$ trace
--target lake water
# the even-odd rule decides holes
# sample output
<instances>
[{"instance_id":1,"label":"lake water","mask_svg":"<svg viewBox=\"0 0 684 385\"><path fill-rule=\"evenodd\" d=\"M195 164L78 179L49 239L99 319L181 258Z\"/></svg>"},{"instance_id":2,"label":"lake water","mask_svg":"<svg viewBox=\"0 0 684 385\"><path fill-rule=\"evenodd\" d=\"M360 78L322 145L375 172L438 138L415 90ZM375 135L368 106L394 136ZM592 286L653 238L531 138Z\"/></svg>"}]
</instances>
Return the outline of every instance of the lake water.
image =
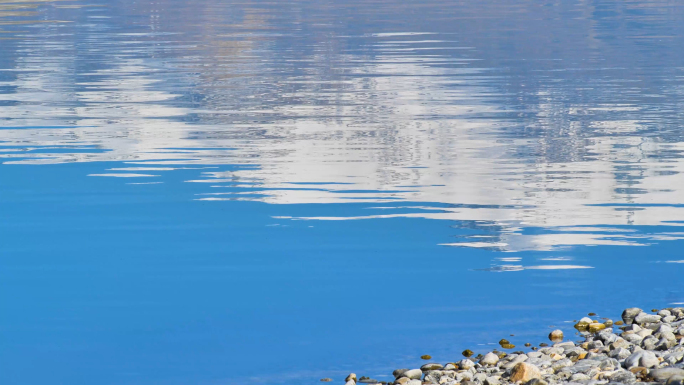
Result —
<instances>
[{"instance_id":1,"label":"lake water","mask_svg":"<svg viewBox=\"0 0 684 385\"><path fill-rule=\"evenodd\" d=\"M504 336L517 345L542 342L552 326L572 335L572 321L591 311L615 319L626 306L664 307L684 301L684 3L673 1L363 1L224 1L218 0L64 1L0 0L0 384L314 384L326 376L340 383L349 371L386 381L394 368L420 366L420 354L431 354L438 363L459 360L463 349L487 352Z\"/></svg>"}]
</instances>

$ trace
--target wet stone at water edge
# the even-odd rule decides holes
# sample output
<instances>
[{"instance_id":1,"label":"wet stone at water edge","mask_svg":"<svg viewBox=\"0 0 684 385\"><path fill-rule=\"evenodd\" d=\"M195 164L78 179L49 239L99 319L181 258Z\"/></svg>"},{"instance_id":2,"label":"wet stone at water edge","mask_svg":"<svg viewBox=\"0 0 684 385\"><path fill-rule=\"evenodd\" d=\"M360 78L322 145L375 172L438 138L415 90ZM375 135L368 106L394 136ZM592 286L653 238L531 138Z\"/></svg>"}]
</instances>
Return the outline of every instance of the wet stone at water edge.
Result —
<instances>
[{"instance_id":1,"label":"wet stone at water edge","mask_svg":"<svg viewBox=\"0 0 684 385\"><path fill-rule=\"evenodd\" d=\"M657 314L648 314L637 308L626 309L621 316L626 327L613 328L619 324L605 317L603 323L584 317L575 325L582 340L563 342L563 330L554 330L549 335L549 339L554 342L551 346L542 342L539 349L525 345L530 351L517 351L509 353L497 351L482 352L475 358L471 358L475 353L467 348L462 354L468 358L444 364L429 363L413 369L398 369L393 372L394 381L381 382L363 376L358 382L403 385L491 385L522 384L526 385L579 384L592 385L613 384L658 383L668 385L684 385L684 307L661 309ZM356 385L356 375L352 373L346 378L346 385ZM500 346L511 345L509 340L501 339Z\"/></svg>"}]
</instances>

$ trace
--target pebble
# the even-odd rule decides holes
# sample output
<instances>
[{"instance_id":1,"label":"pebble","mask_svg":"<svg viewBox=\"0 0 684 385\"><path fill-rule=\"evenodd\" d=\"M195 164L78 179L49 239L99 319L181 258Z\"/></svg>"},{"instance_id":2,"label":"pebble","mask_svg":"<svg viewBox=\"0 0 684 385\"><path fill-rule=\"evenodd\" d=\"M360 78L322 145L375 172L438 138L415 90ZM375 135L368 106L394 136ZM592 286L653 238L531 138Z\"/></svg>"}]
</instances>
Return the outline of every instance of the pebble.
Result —
<instances>
[{"instance_id":1,"label":"pebble","mask_svg":"<svg viewBox=\"0 0 684 385\"><path fill-rule=\"evenodd\" d=\"M499 351L483 352L472 359L467 358L455 363L443 364L432 362L423 365L418 369L398 369L393 372L395 378L394 385L523 385L607 385L634 384L641 381L645 384L684 385L684 308L669 308L658 310L656 314L649 314L638 308L629 308L622 312L622 321L614 322L605 317L603 323L584 316L574 326L584 341L559 342L564 338L562 330L553 330L548 337L554 344L541 343L538 348L525 344L527 351L516 351L508 354ZM356 375L352 373L346 380L346 385L357 385ZM379 383L375 380L362 376L358 383ZM499 344L504 348L513 347L508 340L502 339ZM475 354L469 348L462 353L469 358ZM326 378L320 381L330 381Z\"/></svg>"},{"instance_id":2,"label":"pebble","mask_svg":"<svg viewBox=\"0 0 684 385\"><path fill-rule=\"evenodd\" d=\"M642 309L638 308L634 307L636 308L629 308L624 310L621 317L624 322L624 324L628 325L632 324L634 319L638 314L642 313Z\"/></svg>"},{"instance_id":3,"label":"pebble","mask_svg":"<svg viewBox=\"0 0 684 385\"><path fill-rule=\"evenodd\" d=\"M549 339L552 341L562 341L564 337L563 332L560 330L553 330L549 335Z\"/></svg>"},{"instance_id":4,"label":"pebble","mask_svg":"<svg viewBox=\"0 0 684 385\"><path fill-rule=\"evenodd\" d=\"M499 361L499 357L495 354L491 352L489 353L488 353L481 359L479 363L482 365L494 365Z\"/></svg>"},{"instance_id":5,"label":"pebble","mask_svg":"<svg viewBox=\"0 0 684 385\"><path fill-rule=\"evenodd\" d=\"M639 324L652 323L656 323L660 321L661 317L657 315L648 314L643 312L639 314L634 318L634 322L635 322Z\"/></svg>"},{"instance_id":6,"label":"pebble","mask_svg":"<svg viewBox=\"0 0 684 385\"><path fill-rule=\"evenodd\" d=\"M401 374L401 377L405 377L411 379L418 379L418 380L422 377L422 373L421 369L411 369L406 371Z\"/></svg>"},{"instance_id":7,"label":"pebble","mask_svg":"<svg viewBox=\"0 0 684 385\"><path fill-rule=\"evenodd\" d=\"M541 373L539 369L534 365L523 362L519 363L512 369L510 379L511 382L527 382L534 378L541 378Z\"/></svg>"},{"instance_id":8,"label":"pebble","mask_svg":"<svg viewBox=\"0 0 684 385\"><path fill-rule=\"evenodd\" d=\"M319 381L324 382L331 382L334 381L330 378L323 378Z\"/></svg>"}]
</instances>

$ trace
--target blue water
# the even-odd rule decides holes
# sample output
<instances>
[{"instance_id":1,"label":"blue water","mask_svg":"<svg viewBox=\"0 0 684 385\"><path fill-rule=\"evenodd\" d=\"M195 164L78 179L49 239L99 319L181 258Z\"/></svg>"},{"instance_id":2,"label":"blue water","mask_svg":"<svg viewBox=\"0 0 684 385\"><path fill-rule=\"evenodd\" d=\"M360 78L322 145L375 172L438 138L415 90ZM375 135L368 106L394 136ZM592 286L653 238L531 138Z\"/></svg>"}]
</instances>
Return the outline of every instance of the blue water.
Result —
<instances>
[{"instance_id":1,"label":"blue water","mask_svg":"<svg viewBox=\"0 0 684 385\"><path fill-rule=\"evenodd\" d=\"M458 360L463 349L487 352L503 337L518 345L543 342L552 327L573 335L572 320L591 312L615 319L625 306L662 307L684 302L684 178L684 4L670 1L375 1L21 1L0 1L0 384L313 384L328 376L340 384L349 371L386 381L394 368L420 366L420 355L431 354L438 363Z\"/></svg>"}]
</instances>

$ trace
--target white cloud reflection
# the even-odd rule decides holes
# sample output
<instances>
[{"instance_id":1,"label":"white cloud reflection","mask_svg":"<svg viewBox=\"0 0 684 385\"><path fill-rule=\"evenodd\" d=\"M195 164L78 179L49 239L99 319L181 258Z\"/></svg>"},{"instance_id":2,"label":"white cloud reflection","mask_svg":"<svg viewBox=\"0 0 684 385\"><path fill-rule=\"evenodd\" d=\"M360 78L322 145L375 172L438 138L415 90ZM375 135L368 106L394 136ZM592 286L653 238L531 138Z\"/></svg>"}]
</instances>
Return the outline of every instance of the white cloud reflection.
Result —
<instances>
[{"instance_id":1,"label":"white cloud reflection","mask_svg":"<svg viewBox=\"0 0 684 385\"><path fill-rule=\"evenodd\" d=\"M245 199L275 204L368 203L368 215L293 217L280 218L318 221L417 218L472 223L484 233L443 245L497 249L505 251L544 250L576 245L608 245L633 246L683 238L681 233L654 230L650 233L636 230L634 226L679 226L684 218L683 142L636 134L648 130L648 123L632 117L647 108L630 103L558 104L565 89L549 87L530 90L538 102L525 108L536 112L533 121L540 133L528 136L517 121L520 109L507 105L501 77L490 74L491 69L470 67L468 59L455 52L473 49L448 40L401 33L366 36L373 55L340 52L309 58L315 64L325 60L332 62L328 67L312 65L309 73L248 80L235 76L262 64L262 71L282 65L276 51L254 50L257 40L242 39L227 47L214 40L206 43L227 50L225 57L255 55L256 61L225 61L223 70L204 65L213 59L205 56L168 71L168 63L126 56L112 57L107 65L74 75L75 56L45 54L69 51L71 41L45 37L46 52L34 49L17 56L12 79L1 83L13 91L0 94L0 100L9 103L0 110L0 157L5 163L39 164L116 161L131 164L89 176L108 177L159 177L136 171L168 171L226 165L251 166L232 170L200 171L186 182L207 184L206 191L194 198L206 201ZM199 92L205 102L191 108L180 99L183 91ZM587 116L594 117L584 121L558 122L558 116ZM117 43L95 34L93 47ZM341 78L323 69L332 66L345 75ZM247 191L221 192L224 187L251 189ZM585 268L573 265L558 265L554 268ZM179 90L168 85L173 82L184 84ZM423 53L417 44L434 49ZM550 268L533 265L524 269ZM614 112L633 114L624 118Z\"/></svg>"}]
</instances>

